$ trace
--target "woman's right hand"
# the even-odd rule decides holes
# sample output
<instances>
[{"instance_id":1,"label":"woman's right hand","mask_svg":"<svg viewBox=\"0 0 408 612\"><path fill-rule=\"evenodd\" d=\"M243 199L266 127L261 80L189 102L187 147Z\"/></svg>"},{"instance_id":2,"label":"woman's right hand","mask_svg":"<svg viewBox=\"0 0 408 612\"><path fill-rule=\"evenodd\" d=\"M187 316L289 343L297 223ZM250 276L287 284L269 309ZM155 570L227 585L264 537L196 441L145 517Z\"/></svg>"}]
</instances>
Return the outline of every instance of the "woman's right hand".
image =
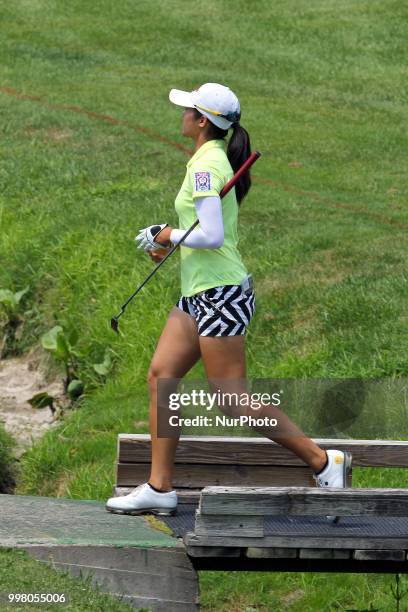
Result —
<instances>
[{"instance_id":1,"label":"woman's right hand","mask_svg":"<svg viewBox=\"0 0 408 612\"><path fill-rule=\"evenodd\" d=\"M148 254L152 260L156 263L158 263L166 256L169 251L169 249L162 248L160 249L156 249L150 250L149 249Z\"/></svg>"}]
</instances>

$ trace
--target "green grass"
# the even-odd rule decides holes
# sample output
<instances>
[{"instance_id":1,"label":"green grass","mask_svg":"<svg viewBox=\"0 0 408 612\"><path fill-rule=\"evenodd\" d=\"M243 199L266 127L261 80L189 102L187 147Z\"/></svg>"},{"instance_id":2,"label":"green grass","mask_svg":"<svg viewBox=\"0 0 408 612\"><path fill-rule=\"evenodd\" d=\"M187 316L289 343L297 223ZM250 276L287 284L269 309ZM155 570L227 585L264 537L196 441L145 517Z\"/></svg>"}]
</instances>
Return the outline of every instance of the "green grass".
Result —
<instances>
[{"instance_id":1,"label":"green grass","mask_svg":"<svg viewBox=\"0 0 408 612\"><path fill-rule=\"evenodd\" d=\"M13 489L15 483L16 473L16 463L14 459L13 453L15 445L15 441L13 439L6 431L2 422L0 420L0 493L10 493Z\"/></svg>"},{"instance_id":2,"label":"green grass","mask_svg":"<svg viewBox=\"0 0 408 612\"><path fill-rule=\"evenodd\" d=\"M117 432L148 431L146 373L167 314L179 296L177 255L135 299L121 320L122 337L113 336L108 320L152 268L151 260L136 251L133 239L140 228L158 221L178 225L173 203L184 174L187 155L161 138L189 147L180 135L181 112L167 101L171 87L190 89L205 81L225 82L239 94L243 123L262 156L253 169L254 185L240 212L240 250L255 279L258 310L249 329L247 347L249 378L356 378L403 377L408 374L407 259L407 96L405 50L408 8L401 2L319 0L290 2L216 0L203 4L178 0L133 2L29 0L0 6L2 79L0 85L1 138L0 191L0 287L16 291L31 286L20 307L25 320L20 352L39 342L41 334L56 324L79 331L80 373L87 385L85 401L22 458L19 492L104 500L112 491ZM385 587L393 578L356 575L202 573L202 599L207 609L261 609L290 591L306 592L290 609L322 610L390 604ZM355 471L355 483L400 485L405 471ZM116 365L105 386L95 388L92 364L102 361L106 348L112 349ZM191 378L204 377L200 363L190 373ZM317 424L310 422L310 435L318 435ZM395 434L385 426L382 436Z\"/></svg>"},{"instance_id":3,"label":"green grass","mask_svg":"<svg viewBox=\"0 0 408 612\"><path fill-rule=\"evenodd\" d=\"M74 612L94 610L101 610L109 612L124 612L135 609L106 594L101 592L98 586L93 586L90 578L74 578L64 571L55 571L49 566L34 560L24 551L2 548L0 552L0 599L2 612L14 612L26 610L51 610L62 609L68 612ZM11 593L18 594L55 594L60 596L61 603L25 603L10 602L9 597Z\"/></svg>"}]
</instances>

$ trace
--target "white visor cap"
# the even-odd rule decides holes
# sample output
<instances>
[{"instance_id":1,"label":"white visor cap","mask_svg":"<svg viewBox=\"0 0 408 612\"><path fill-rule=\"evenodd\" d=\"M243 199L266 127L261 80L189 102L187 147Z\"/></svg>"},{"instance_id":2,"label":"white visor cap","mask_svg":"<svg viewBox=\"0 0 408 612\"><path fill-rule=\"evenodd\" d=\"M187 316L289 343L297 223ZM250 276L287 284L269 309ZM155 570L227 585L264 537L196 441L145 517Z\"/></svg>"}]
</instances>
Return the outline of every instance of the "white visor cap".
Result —
<instances>
[{"instance_id":1,"label":"white visor cap","mask_svg":"<svg viewBox=\"0 0 408 612\"><path fill-rule=\"evenodd\" d=\"M240 104L238 98L228 87L215 83L207 83L192 92L188 92L176 89L171 90L169 96L170 101L175 104L187 108L195 108L217 126L222 129L229 129L233 123L239 121L240 117Z\"/></svg>"}]
</instances>

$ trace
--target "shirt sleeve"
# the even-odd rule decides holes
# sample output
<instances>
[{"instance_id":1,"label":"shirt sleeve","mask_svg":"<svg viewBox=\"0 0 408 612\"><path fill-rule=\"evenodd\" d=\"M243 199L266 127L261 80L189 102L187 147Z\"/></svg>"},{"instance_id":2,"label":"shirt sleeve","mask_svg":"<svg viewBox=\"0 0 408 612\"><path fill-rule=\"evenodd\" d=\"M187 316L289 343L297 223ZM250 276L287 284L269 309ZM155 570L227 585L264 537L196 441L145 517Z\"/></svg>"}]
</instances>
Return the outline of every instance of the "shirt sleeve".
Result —
<instances>
[{"instance_id":1,"label":"shirt sleeve","mask_svg":"<svg viewBox=\"0 0 408 612\"><path fill-rule=\"evenodd\" d=\"M191 248L217 248L221 247L224 241L224 230L222 212L221 200L218 195L213 196L197 197L195 200L195 206L200 226L195 228L187 237L182 244ZM187 230L173 229L170 234L170 241L175 244L179 242Z\"/></svg>"},{"instance_id":2,"label":"shirt sleeve","mask_svg":"<svg viewBox=\"0 0 408 612\"><path fill-rule=\"evenodd\" d=\"M193 199L205 196L219 195L225 183L225 181L217 169L209 165L200 165L199 162L190 167L192 190L192 195Z\"/></svg>"}]
</instances>

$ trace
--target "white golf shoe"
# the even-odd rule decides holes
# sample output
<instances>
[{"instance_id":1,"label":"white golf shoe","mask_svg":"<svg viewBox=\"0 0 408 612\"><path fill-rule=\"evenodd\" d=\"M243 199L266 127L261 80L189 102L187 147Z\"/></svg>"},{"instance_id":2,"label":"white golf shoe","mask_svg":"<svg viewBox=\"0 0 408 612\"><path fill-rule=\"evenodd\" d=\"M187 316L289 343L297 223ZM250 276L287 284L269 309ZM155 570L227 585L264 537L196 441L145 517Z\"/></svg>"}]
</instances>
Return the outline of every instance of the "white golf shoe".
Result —
<instances>
[{"instance_id":1,"label":"white golf shoe","mask_svg":"<svg viewBox=\"0 0 408 612\"><path fill-rule=\"evenodd\" d=\"M117 497L113 497L107 500L106 509L112 513L137 515L144 513L149 513L166 516L175 514L177 506L177 495L175 490L168 492L156 492L148 483L144 483L135 488L132 492L126 495Z\"/></svg>"},{"instance_id":2,"label":"white golf shoe","mask_svg":"<svg viewBox=\"0 0 408 612\"><path fill-rule=\"evenodd\" d=\"M328 463L324 469L320 472L313 474L313 477L316 481L317 487L324 488L328 487L345 488L347 485L347 478L351 470L352 455L349 451L327 450ZM326 517L330 522L337 522L340 517L331 515Z\"/></svg>"}]
</instances>

